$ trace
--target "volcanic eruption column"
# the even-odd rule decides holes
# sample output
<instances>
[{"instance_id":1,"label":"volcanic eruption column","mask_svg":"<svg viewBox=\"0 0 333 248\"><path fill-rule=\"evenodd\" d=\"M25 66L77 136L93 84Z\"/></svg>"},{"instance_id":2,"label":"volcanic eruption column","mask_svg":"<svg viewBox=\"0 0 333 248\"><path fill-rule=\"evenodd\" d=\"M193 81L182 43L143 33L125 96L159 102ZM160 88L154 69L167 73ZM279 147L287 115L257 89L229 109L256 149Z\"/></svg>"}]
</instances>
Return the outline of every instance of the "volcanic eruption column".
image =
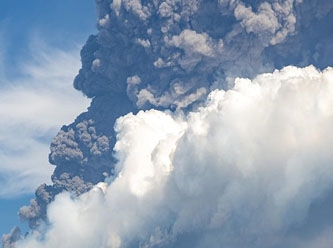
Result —
<instances>
[{"instance_id":1,"label":"volcanic eruption column","mask_svg":"<svg viewBox=\"0 0 333 248\"><path fill-rule=\"evenodd\" d=\"M99 34L90 36L81 51L82 67L74 81L74 87L92 99L89 109L68 126L63 126L51 144L50 163L56 165L52 178L53 185L40 185L30 206L20 208L20 218L28 222L32 231L30 235L17 243L18 247L217 247L224 246L245 247L276 247L302 244L298 229L312 233L309 227L302 226L302 221L314 221L318 214L311 206L321 197L329 207L333 178L331 147L333 138L329 128L332 124L333 103L332 68L321 72L312 67L301 68L287 67L280 71L276 70L288 65L303 67L312 64L322 70L332 64L333 50L332 33L333 3L328 0L279 0L263 1L219 0L213 1L191 0L144 1L136 0L96 0ZM85 213L72 220L73 228L84 229L76 233L60 234L61 218L58 214L62 209L74 215L84 209ZM13 228L12 234L3 236L4 247L15 246L11 242L20 238L18 230ZM93 236L84 231L88 225L96 232ZM318 223L318 232L331 233ZM88 238L83 241L76 237L81 235Z\"/></svg>"}]
</instances>

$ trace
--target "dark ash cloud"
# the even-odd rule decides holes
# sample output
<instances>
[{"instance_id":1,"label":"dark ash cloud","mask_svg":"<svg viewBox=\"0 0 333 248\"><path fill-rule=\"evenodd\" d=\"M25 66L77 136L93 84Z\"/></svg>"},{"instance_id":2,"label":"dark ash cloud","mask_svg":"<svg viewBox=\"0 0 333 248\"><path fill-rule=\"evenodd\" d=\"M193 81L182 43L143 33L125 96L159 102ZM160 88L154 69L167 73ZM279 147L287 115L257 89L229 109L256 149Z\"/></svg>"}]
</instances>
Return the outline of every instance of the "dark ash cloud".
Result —
<instances>
[{"instance_id":1,"label":"dark ash cloud","mask_svg":"<svg viewBox=\"0 0 333 248\"><path fill-rule=\"evenodd\" d=\"M233 94L237 94L239 85L234 88L235 82L248 82L234 80L239 77L248 77L255 84L260 81L258 88L274 92L262 79L266 77L270 84L287 81L287 87L283 88L281 102L272 105L281 111L277 124L284 126L285 117L293 123L287 111L288 95L285 91L293 89L292 72L304 78L306 85L309 75L325 78L331 71L317 72L312 68L300 69L287 69L256 78L259 73L270 72L291 64L301 67L313 64L322 70L331 64L332 51L331 47L332 35L327 31L332 29L333 5L330 0L240 1L222 0L216 1L190 0L182 1L96 0L98 19L98 33L89 37L81 52L82 67L74 82L74 87L93 100L87 112L83 113L70 125L63 126L51 144L50 162L56 166L52 179L53 185L41 185L30 205L20 209L20 219L28 221L32 229L36 230L43 223L58 219L55 200L49 217L47 207L61 192L71 192L84 206L91 193L83 194L95 188L97 183L117 179L122 169L117 168L118 160L129 155L125 148L113 147L122 142L122 137L116 134L113 128L116 123L121 126L119 117L131 112L136 115L140 110L154 109L181 112L186 116L191 111L197 112L207 98L212 99L210 92L215 89L226 90L226 95L233 99ZM186 221L182 224L161 223L161 228L154 226L155 222L134 224L133 231L144 224L142 236L136 237L119 234L112 225L111 240L106 247L120 247L123 241L129 247L137 242L148 247L163 246L176 243L179 247L195 246L202 247L209 246L213 247L220 243L242 247L235 237L216 237L222 231L236 230L240 236L244 232L244 238L239 240L258 248L260 244L272 248L275 240L280 239L284 228L292 228L299 223L297 217L285 225L259 211L261 202L266 208L270 203L269 194L276 194L275 190L262 192L268 199L263 199L249 192L257 200L251 208L259 217L270 221L259 223L261 227L252 235L248 235L252 227L258 224L241 206L247 206L246 197L240 192L248 188L255 191L265 187L266 183L258 184L251 178L248 185L238 180L231 182L230 194L238 195L237 202L219 203L214 202L216 208L227 207L226 217L231 216L232 221L221 229L209 229L206 216ZM235 131L235 143L227 143L225 150L235 153L233 157L227 154L228 163L242 157L242 153L237 153L239 139L243 139L243 133L254 126ZM238 127L239 123L253 121L247 112L242 113L245 119L232 119L239 103L225 104L230 110L230 124L226 118L225 128ZM184 191L191 195L201 191L194 183L209 178L216 168L209 168L200 172L194 182L184 186ZM175 210L169 217L174 220L182 214L191 213L191 200ZM307 211L318 195L304 196L306 201L305 209L299 209L304 214L298 219L305 220ZM211 214L213 210L207 209L195 201L196 213ZM275 211L288 211L277 215L288 222L290 208L283 206ZM276 144L269 146L272 150L259 150L264 154L269 154L274 158L274 149L284 150ZM144 135L139 137L144 141L154 127L155 122L143 129ZM68 203L66 195L60 195L58 201L72 205L74 213L78 209L76 203ZM273 122L264 134L260 133L259 137L269 137L275 131ZM246 107L248 98L257 91L250 86L244 87L249 91L243 100ZM205 221L204 225L192 230L188 223ZM222 124L213 116L206 124L210 126ZM272 176L263 170L259 177L263 182ZM331 106L328 99L325 103L318 101L318 106L327 105L328 116ZM188 162L178 154L181 169ZM265 233L267 227L268 237L260 241L260 232ZM183 172L196 173L195 168L186 167ZM150 115L139 113L144 124ZM258 108L247 109L248 113L255 113L261 106L253 105ZM199 121L192 128L207 128ZM178 148L186 154L191 158L191 152L183 148ZM284 168L277 167L275 173L284 173ZM114 157L114 149L125 154ZM204 233L197 239L191 238L199 233ZM91 245L101 244L93 238ZM139 153L133 155L134 161L140 157ZM139 121L135 115L127 118ZM142 127L138 124L130 133ZM177 198L173 192L163 192ZM324 89L319 95L325 99ZM147 153L154 157L157 151ZM284 204L293 204L287 198ZM308 96L300 92L297 97ZM208 184L219 188L223 185ZM303 198L295 204L304 203ZM282 240L289 245L291 240ZM300 114L307 110L300 108ZM108 189L115 187L112 182ZM145 183L138 188L144 189ZM143 210L143 219L147 216ZM235 210L228 210L231 205ZM210 194L209 187L205 193Z\"/></svg>"}]
</instances>

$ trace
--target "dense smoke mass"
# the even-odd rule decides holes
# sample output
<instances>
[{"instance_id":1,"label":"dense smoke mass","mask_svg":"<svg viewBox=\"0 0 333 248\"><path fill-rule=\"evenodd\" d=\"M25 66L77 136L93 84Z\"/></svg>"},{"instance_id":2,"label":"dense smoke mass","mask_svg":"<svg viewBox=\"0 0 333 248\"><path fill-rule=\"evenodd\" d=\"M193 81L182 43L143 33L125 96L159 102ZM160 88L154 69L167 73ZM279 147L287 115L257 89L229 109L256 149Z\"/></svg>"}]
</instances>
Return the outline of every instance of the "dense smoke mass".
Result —
<instances>
[{"instance_id":1,"label":"dense smoke mass","mask_svg":"<svg viewBox=\"0 0 333 248\"><path fill-rule=\"evenodd\" d=\"M248 79L237 79L234 88L227 91L217 90L211 92L205 104L197 110L189 113L151 110L123 116L116 121L117 141L114 148L116 159L115 176L108 179L108 183L101 183L78 198L73 198L69 193L59 195L49 207L48 217L51 224L45 233L34 232L28 239L18 243L18 247L205 247L313 247L304 240L309 239L318 247L315 239L320 239L328 247L332 246L331 236L332 218L319 223L314 222L316 218L323 218L321 209L332 209L333 155L331 151L333 136L330 130L333 123L333 72L331 68L321 72L312 67L301 69L294 67L287 67L282 70L260 75L252 81Z\"/></svg>"},{"instance_id":2,"label":"dense smoke mass","mask_svg":"<svg viewBox=\"0 0 333 248\"><path fill-rule=\"evenodd\" d=\"M24 240L17 229L3 236L3 247L245 247L332 247L333 222L329 213L332 206L333 158L330 149L333 144L330 128L333 123L333 73L332 69L333 45L333 3L329 0L276 0L266 1L216 0L212 1L196 0L96 0L98 34L90 36L81 51L82 67L74 81L74 87L93 100L88 111L78 116L72 124L63 126L51 144L49 160L55 167L51 185L42 184L36 191L36 198L19 210L20 218L29 223L31 231Z\"/></svg>"}]
</instances>

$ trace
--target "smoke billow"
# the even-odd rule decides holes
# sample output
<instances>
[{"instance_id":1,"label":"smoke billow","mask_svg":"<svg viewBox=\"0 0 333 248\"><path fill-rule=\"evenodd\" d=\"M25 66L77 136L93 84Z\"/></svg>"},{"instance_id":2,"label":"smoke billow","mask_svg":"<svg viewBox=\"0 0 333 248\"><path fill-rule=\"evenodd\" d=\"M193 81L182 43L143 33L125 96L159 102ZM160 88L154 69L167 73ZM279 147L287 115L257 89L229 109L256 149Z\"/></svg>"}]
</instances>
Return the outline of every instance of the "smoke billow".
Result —
<instances>
[{"instance_id":1,"label":"smoke billow","mask_svg":"<svg viewBox=\"0 0 333 248\"><path fill-rule=\"evenodd\" d=\"M332 157L329 150L333 141L329 128L332 124L332 69L323 69L332 64L332 33L333 3L329 0L273 0L269 1L225 0L214 1L192 0L143 1L137 0L96 0L99 34L90 36L81 53L82 67L74 81L74 87L92 99L91 107L71 124L62 128L51 144L50 163L56 166L52 179L53 185L40 185L30 206L21 207L19 215L22 220L28 221L32 230L29 236L17 244L18 247L175 247L280 247L291 246L330 247L331 222L322 218L319 212L320 202L329 209L332 204ZM312 232L306 223L314 223ZM306 65L314 64L321 71ZM291 64L302 68L284 67ZM304 232L311 241L306 243Z\"/></svg>"},{"instance_id":2,"label":"smoke billow","mask_svg":"<svg viewBox=\"0 0 333 248\"><path fill-rule=\"evenodd\" d=\"M117 141L114 148L116 159L115 176L108 178L108 183L98 184L90 191L75 199L68 193L60 194L48 208L49 227L42 233L35 232L25 240L18 243L17 247L203 247L309 247L304 242L304 233L309 232L309 224L318 214L318 209L332 208L332 200L333 172L333 156L331 151L333 136L330 131L333 121L333 68L321 72L312 67L301 69L294 67L287 67L282 70L260 75L253 80L245 79L236 79L234 88L227 91L217 90L210 93L205 104L196 111L187 113L151 110L123 116L116 121ZM330 247L332 243L329 237L333 223L332 219L324 223L316 223L310 227L317 230L306 235L314 240L324 235L329 242L322 247Z\"/></svg>"},{"instance_id":3,"label":"smoke billow","mask_svg":"<svg viewBox=\"0 0 333 248\"><path fill-rule=\"evenodd\" d=\"M198 100L205 98L209 92L212 85L228 77L243 76L252 76L264 69L262 52L266 47L283 42L287 36L294 34L296 21L294 5L298 5L297 1L290 0L283 3L276 1L272 3L264 2L258 4L256 12L251 6L239 1L197 1L97 1L99 20L98 24L99 34L90 38L83 52L83 66L74 83L75 87L89 96L97 96L109 93L125 92L134 104L140 108L163 107L185 107ZM131 80L134 76L135 81Z\"/></svg>"}]
</instances>

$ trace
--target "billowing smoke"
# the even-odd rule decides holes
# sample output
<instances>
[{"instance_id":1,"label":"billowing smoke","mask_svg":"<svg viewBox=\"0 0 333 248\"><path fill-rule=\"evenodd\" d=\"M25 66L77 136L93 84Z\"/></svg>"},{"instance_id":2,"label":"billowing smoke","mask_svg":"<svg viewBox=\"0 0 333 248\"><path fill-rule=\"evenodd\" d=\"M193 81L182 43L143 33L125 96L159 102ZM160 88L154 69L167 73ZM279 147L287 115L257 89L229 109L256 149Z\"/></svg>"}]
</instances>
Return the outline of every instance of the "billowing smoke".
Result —
<instances>
[{"instance_id":1,"label":"billowing smoke","mask_svg":"<svg viewBox=\"0 0 333 248\"><path fill-rule=\"evenodd\" d=\"M134 105L140 108L161 107L185 107L198 100L206 97L212 87L227 87L225 80L229 77L240 76L252 76L263 70L272 67L269 60L264 66L262 53L266 47L283 42L287 36L294 34L296 21L295 12L293 8L297 1L289 0L282 3L275 1L271 3L263 2L255 6L256 10L241 1L182 1L172 0L166 1L97 1L97 5L99 16L98 26L100 33L90 38L83 52L83 66L74 83L75 87L89 96L97 96L109 93L126 93Z\"/></svg>"},{"instance_id":2,"label":"billowing smoke","mask_svg":"<svg viewBox=\"0 0 333 248\"><path fill-rule=\"evenodd\" d=\"M91 107L71 124L62 128L51 144L50 163L56 165L52 178L53 185L40 185L30 206L22 207L19 214L21 219L29 222L33 234L19 244L23 247L64 247L63 239L69 247L165 247L219 247L223 246L241 247L276 247L276 245L311 246L311 242L302 243L301 233L312 233L306 223L315 222L317 236L309 239L330 242L329 235L333 232L323 224L330 226L325 220L319 223L319 199L329 209L332 203L330 165L332 161L329 151L332 140L329 129L332 122L332 69L323 70L332 63L333 2L329 0L272 0L268 1L228 0L205 1L201 0L96 0L99 34L90 36L81 53L82 68L74 81L74 87L92 99ZM314 64L321 72L311 67L300 69L284 66L291 65L302 67ZM94 186L106 180L107 186Z\"/></svg>"},{"instance_id":3,"label":"billowing smoke","mask_svg":"<svg viewBox=\"0 0 333 248\"><path fill-rule=\"evenodd\" d=\"M236 79L234 88L227 91L217 90L211 92L205 104L196 111L187 113L151 110L123 116L116 121L117 142L114 149L117 160L114 177L108 178L108 182L97 185L89 192L75 198L69 193L60 194L48 208L49 225L44 233L34 233L25 240L18 243L17 247L210 247L332 247L333 218L317 224L313 222L332 207L333 166L333 134L330 130L333 124L333 68L320 72L313 67L301 68L287 67L282 70L260 75L252 81L248 79ZM322 246L305 242L305 233L309 239L326 243ZM311 232L311 228L315 228L317 232Z\"/></svg>"},{"instance_id":4,"label":"billowing smoke","mask_svg":"<svg viewBox=\"0 0 333 248\"><path fill-rule=\"evenodd\" d=\"M303 29L309 29L317 35L328 32L322 28L313 31L314 24L308 21L309 16L315 16L320 26L332 8L331 1L304 1L296 0L274 1L232 1L228 0L212 1L195 0L143 1L134 0L112 1L98 0L97 5L99 17L98 25L99 35L90 37L82 53L83 66L74 83L75 87L91 97L122 92L127 94L132 103L139 108L162 107L185 107L198 100L205 98L211 89L217 87L227 88L236 76L252 77L261 72L276 68L275 58L279 55L293 58L293 64L304 64L307 59L311 63L326 53L320 50L328 46L317 41L328 42L318 37L302 39ZM291 60L283 62L282 66L289 64ZM307 45L312 42L311 47Z\"/></svg>"}]
</instances>

